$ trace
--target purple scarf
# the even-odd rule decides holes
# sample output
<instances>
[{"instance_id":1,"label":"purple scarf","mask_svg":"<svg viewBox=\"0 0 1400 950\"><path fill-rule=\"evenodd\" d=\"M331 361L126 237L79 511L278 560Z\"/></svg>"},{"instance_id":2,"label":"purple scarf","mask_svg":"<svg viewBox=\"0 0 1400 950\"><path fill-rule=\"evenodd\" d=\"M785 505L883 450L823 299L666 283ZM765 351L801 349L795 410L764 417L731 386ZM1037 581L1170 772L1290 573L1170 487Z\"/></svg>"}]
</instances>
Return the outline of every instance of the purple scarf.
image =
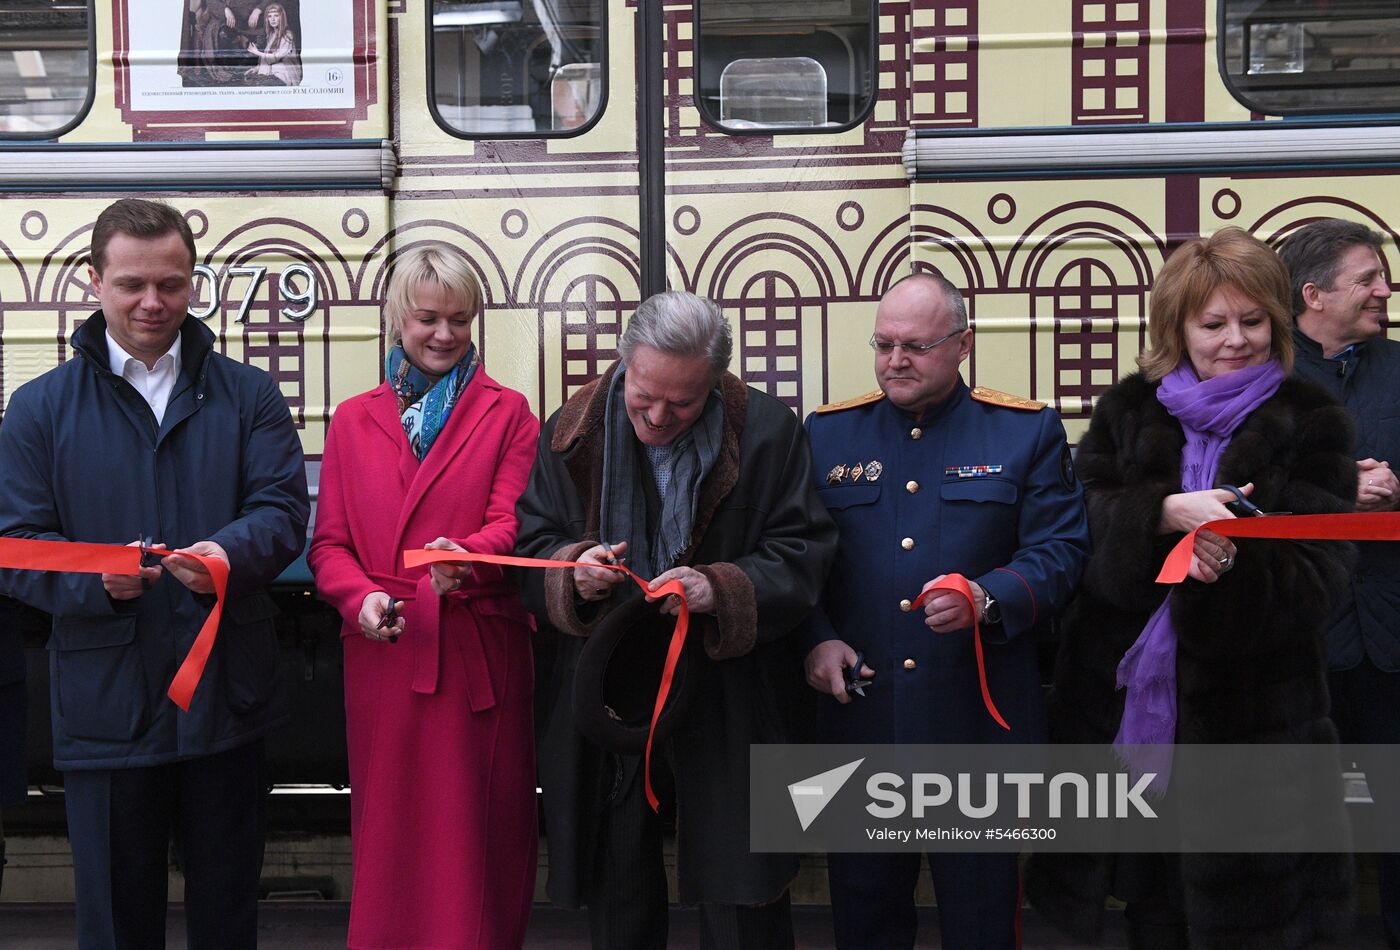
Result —
<instances>
[{"instance_id":1,"label":"purple scarf","mask_svg":"<svg viewBox=\"0 0 1400 950\"><path fill-rule=\"evenodd\" d=\"M1178 638L1170 620L1170 591L1121 661L1117 671L1117 686L1127 690L1124 711L1114 748L1127 764L1134 781L1146 772L1157 773L1148 790L1162 795L1170 777L1177 719L1176 659ZM1185 434L1181 470L1182 490L1188 492L1213 488L1222 455L1238 425L1277 390L1285 375L1277 359L1201 381L1187 359L1161 380L1157 400L1181 423Z\"/></svg>"}]
</instances>

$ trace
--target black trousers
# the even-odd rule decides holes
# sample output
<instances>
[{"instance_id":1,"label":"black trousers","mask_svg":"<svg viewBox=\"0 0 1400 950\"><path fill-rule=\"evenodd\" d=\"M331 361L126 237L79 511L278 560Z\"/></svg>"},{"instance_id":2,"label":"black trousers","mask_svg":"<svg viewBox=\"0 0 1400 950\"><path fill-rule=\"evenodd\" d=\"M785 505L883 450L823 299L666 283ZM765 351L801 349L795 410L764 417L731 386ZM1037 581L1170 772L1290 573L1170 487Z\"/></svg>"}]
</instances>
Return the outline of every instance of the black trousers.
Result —
<instances>
[{"instance_id":1,"label":"black trousers","mask_svg":"<svg viewBox=\"0 0 1400 950\"><path fill-rule=\"evenodd\" d=\"M896 950L913 947L918 926L914 895L923 858L922 854L834 854L828 854L828 872L837 950ZM1017 854L929 854L928 859L938 906L942 945L949 950L1014 950L1019 947L1021 897Z\"/></svg>"},{"instance_id":2,"label":"black trousers","mask_svg":"<svg viewBox=\"0 0 1400 950\"><path fill-rule=\"evenodd\" d=\"M256 948L258 883L263 859L267 770L263 741L257 742L217 754L146 768L70 771L65 773L65 799L74 866L79 947L83 950L143 950L165 946L169 846L172 838L183 873L189 950L240 950Z\"/></svg>"},{"instance_id":3,"label":"black trousers","mask_svg":"<svg viewBox=\"0 0 1400 950\"><path fill-rule=\"evenodd\" d=\"M618 791L603 814L588 907L593 950L665 950L668 939L668 890L664 862L661 820L646 803L638 756L621 757ZM789 896L786 891L778 901L759 906L701 903L701 950L792 950L794 943Z\"/></svg>"},{"instance_id":4,"label":"black trousers","mask_svg":"<svg viewBox=\"0 0 1400 950\"><path fill-rule=\"evenodd\" d=\"M1356 668L1330 671L1329 683L1332 705L1331 716L1344 743L1373 744L1400 744L1400 673L1380 671L1369 659L1364 659ZM1400 950L1400 854L1378 854L1380 908L1388 945L1394 950ZM1366 775L1369 789L1381 815L1396 815L1400 810L1400 764L1383 755L1379 761L1357 763Z\"/></svg>"}]
</instances>

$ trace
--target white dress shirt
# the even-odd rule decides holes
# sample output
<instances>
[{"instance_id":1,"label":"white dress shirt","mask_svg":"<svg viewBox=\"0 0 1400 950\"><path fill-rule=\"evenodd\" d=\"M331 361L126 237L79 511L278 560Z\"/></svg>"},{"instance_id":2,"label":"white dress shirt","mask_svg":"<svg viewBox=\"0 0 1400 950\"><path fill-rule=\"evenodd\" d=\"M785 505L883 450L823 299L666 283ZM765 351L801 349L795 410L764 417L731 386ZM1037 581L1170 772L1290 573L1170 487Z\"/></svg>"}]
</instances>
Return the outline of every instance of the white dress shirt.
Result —
<instances>
[{"instance_id":1,"label":"white dress shirt","mask_svg":"<svg viewBox=\"0 0 1400 950\"><path fill-rule=\"evenodd\" d=\"M178 334L168 351L158 358L153 368L148 369L142 361L129 355L115 340L109 329L106 333L110 370L133 385L151 407L158 424L162 423L167 406L181 367L180 337Z\"/></svg>"}]
</instances>

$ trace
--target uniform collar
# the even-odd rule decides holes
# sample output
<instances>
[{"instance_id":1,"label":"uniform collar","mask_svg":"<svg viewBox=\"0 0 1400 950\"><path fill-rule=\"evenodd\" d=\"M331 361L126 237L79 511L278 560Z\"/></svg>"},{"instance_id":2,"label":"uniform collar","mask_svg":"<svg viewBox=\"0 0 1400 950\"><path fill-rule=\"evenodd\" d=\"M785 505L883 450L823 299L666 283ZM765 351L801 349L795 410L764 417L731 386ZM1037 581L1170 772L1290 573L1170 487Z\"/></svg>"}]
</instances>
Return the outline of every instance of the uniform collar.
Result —
<instances>
[{"instance_id":1,"label":"uniform collar","mask_svg":"<svg viewBox=\"0 0 1400 950\"><path fill-rule=\"evenodd\" d=\"M944 400L925 409L919 415L900 408L896 406L887 397L882 401L900 415L921 426L927 426L932 425L968 398L969 389L960 374L952 391Z\"/></svg>"}]
</instances>

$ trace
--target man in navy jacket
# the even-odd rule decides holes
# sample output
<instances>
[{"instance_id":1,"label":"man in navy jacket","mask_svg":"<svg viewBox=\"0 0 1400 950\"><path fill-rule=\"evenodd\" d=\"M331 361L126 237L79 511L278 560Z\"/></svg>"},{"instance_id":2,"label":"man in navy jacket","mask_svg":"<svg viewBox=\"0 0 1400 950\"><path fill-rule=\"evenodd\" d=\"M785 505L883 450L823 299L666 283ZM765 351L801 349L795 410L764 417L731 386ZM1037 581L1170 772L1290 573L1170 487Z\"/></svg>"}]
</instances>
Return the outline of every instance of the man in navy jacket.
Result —
<instances>
[{"instance_id":1,"label":"man in navy jacket","mask_svg":"<svg viewBox=\"0 0 1400 950\"><path fill-rule=\"evenodd\" d=\"M1357 436L1357 511L1393 511L1400 502L1400 485L1391 464L1400 463L1400 343L1385 337L1390 282L1379 254L1386 238L1360 224L1339 219L1322 219L1294 231L1280 247L1280 256L1290 273L1295 319L1295 374L1325 388L1355 416ZM1331 713L1344 743L1387 744L1400 742L1400 543L1365 542L1358 544L1358 566L1345 590L1338 592L1339 608L1327 635ZM1400 949L1400 855L1382 854L1378 860L1381 909L1389 946ZM1392 813L1400 797L1400 778L1390 756L1379 756L1377 761L1363 762L1372 796Z\"/></svg>"},{"instance_id":2,"label":"man in navy jacket","mask_svg":"<svg viewBox=\"0 0 1400 950\"><path fill-rule=\"evenodd\" d=\"M1089 551L1088 522L1059 417L1041 404L963 383L958 368L973 347L963 298L942 276L919 274L900 281L879 302L872 341L880 392L819 409L807 420L817 492L840 528L839 551L822 599L798 631L805 640L807 683L824 694L816 739L842 743L1038 742L1044 739L1044 712L1033 631L1069 603ZM912 854L830 854L828 863L837 948L914 946L916 924L913 896L921 860ZM1006 950L1017 945L1019 894L1016 854L929 854L944 946ZM990 694L1012 731L996 724L982 700L972 638L974 609L981 624ZM943 590L916 611L911 602L928 582L955 571L969 580L975 603ZM857 666L857 650L864 656L857 672L870 682L862 696L847 693L845 672Z\"/></svg>"},{"instance_id":3,"label":"man in navy jacket","mask_svg":"<svg viewBox=\"0 0 1400 950\"><path fill-rule=\"evenodd\" d=\"M49 645L55 766L62 771L76 883L79 944L83 949L160 946L164 942L168 848L172 833L186 880L185 896L190 946L254 947L266 777L262 736L285 719L271 601L262 588L295 558L304 543L309 507L301 448L284 400L268 374L215 353L213 334L187 311L196 252L185 218L165 204L125 198L104 209L93 228L90 279L101 306L71 337L72 359L14 392L0 428L0 532L7 536L121 544L142 540L175 552L146 566L139 577L28 571L0 571L4 592L54 615ZM216 643L187 714L164 695L213 603L211 577L189 553L221 559L229 566L228 598Z\"/></svg>"}]
</instances>

